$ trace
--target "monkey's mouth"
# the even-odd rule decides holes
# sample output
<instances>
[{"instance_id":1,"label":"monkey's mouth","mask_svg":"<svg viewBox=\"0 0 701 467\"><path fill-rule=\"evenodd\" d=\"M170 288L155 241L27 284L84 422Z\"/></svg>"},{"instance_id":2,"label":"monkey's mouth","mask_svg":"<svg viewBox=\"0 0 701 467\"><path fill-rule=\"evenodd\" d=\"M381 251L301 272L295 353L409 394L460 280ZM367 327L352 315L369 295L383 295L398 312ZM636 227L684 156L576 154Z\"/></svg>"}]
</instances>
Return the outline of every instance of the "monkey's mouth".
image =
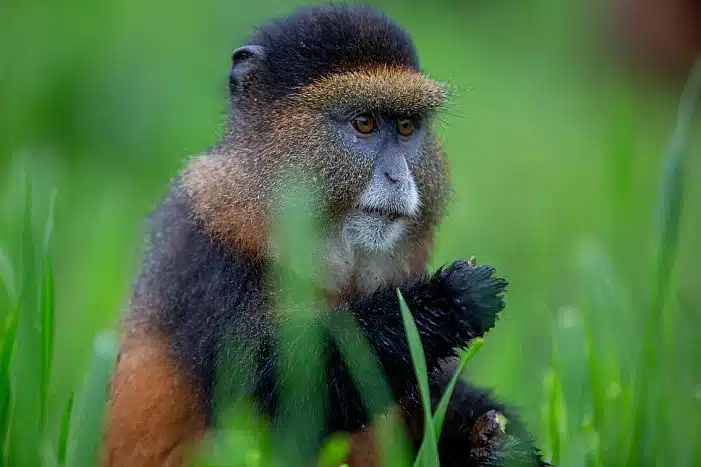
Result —
<instances>
[{"instance_id":1,"label":"monkey's mouth","mask_svg":"<svg viewBox=\"0 0 701 467\"><path fill-rule=\"evenodd\" d=\"M408 218L408 215L393 210L380 208L365 208L361 209L363 213L367 214L386 218L393 222L402 219Z\"/></svg>"}]
</instances>

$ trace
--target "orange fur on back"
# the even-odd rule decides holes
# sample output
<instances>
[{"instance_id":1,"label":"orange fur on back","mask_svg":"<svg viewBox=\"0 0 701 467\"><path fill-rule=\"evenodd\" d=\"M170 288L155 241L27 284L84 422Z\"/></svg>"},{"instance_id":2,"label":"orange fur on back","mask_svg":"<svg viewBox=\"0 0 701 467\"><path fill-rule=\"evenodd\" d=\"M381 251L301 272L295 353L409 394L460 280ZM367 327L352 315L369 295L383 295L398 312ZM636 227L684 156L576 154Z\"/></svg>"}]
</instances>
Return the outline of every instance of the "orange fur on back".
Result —
<instances>
[{"instance_id":1,"label":"orange fur on back","mask_svg":"<svg viewBox=\"0 0 701 467\"><path fill-rule=\"evenodd\" d=\"M106 443L102 465L106 467L179 467L183 464L195 441L201 437L205 428L204 410L194 385L174 365L167 342L161 338L150 335L141 335L128 338L124 345L113 382L111 403L109 409Z\"/></svg>"}]
</instances>

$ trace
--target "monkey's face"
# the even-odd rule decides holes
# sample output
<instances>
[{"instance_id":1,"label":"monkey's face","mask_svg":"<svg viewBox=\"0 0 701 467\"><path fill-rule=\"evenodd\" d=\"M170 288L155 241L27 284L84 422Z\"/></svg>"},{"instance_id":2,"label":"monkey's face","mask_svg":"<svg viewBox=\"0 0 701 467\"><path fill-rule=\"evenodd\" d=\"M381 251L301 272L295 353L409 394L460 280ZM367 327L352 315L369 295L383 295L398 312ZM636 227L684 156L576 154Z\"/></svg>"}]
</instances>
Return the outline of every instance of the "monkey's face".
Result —
<instances>
[{"instance_id":1,"label":"monkey's face","mask_svg":"<svg viewBox=\"0 0 701 467\"><path fill-rule=\"evenodd\" d=\"M329 120L336 137L336 143L351 164L357 159L358 178L363 181L357 188L346 216L344 230L350 242L367 249L382 250L391 248L405 231L410 220L418 216L421 199L414 172L420 158L427 156L421 151L426 131L421 116L415 115L388 114L373 108L358 114L344 115L333 115Z\"/></svg>"},{"instance_id":2,"label":"monkey's face","mask_svg":"<svg viewBox=\"0 0 701 467\"><path fill-rule=\"evenodd\" d=\"M369 250L390 250L411 226L427 222L422 217L425 208L431 212L436 210L435 203L441 201L445 186L444 161L432 133L432 121L445 96L442 86L412 70L402 69L378 68L355 72L332 75L310 86L293 99L285 112L296 115L296 121L307 130L298 133L304 137L286 139L294 143L285 151L288 162L311 173L334 217L340 221L345 239L358 247Z\"/></svg>"}]
</instances>

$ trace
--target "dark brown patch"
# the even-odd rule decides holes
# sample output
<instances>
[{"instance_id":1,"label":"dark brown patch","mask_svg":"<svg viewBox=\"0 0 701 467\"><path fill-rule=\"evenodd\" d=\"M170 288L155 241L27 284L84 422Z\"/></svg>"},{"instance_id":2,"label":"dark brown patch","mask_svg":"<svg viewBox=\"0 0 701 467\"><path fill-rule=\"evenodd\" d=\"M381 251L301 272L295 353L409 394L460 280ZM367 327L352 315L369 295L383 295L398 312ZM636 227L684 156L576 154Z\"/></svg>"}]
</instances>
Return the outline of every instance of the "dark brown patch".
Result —
<instances>
[{"instance_id":1,"label":"dark brown patch","mask_svg":"<svg viewBox=\"0 0 701 467\"><path fill-rule=\"evenodd\" d=\"M205 433L205 415L198 392L192 382L175 368L166 340L152 335L141 335L128 338L124 345L113 382L106 434L106 442L102 465L108 467L141 467L182 466L195 441Z\"/></svg>"},{"instance_id":2,"label":"dark brown patch","mask_svg":"<svg viewBox=\"0 0 701 467\"><path fill-rule=\"evenodd\" d=\"M374 426L368 426L360 431L350 434L350 452L346 461L349 467L378 467L381 465L379 448L376 437L377 431Z\"/></svg>"},{"instance_id":3,"label":"dark brown patch","mask_svg":"<svg viewBox=\"0 0 701 467\"><path fill-rule=\"evenodd\" d=\"M386 442L390 439L388 435L392 424L403 424L405 436L412 434L406 431L408 421L407 416L399 406L394 406L385 416L381 417L372 424L350 435L351 450L345 462L351 467L379 467L383 465L382 460L382 443Z\"/></svg>"}]
</instances>

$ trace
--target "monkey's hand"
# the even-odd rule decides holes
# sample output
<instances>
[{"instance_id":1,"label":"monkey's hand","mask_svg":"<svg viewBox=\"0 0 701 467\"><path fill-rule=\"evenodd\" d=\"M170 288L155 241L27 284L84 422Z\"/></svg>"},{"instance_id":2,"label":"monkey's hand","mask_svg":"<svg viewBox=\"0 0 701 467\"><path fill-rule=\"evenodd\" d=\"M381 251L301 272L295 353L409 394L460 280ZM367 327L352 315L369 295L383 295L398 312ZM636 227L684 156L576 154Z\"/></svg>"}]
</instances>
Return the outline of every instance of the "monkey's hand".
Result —
<instances>
[{"instance_id":1,"label":"monkey's hand","mask_svg":"<svg viewBox=\"0 0 701 467\"><path fill-rule=\"evenodd\" d=\"M503 310L504 306L503 294L508 284L505 279L494 276L494 268L486 265L474 266L467 261L459 260L446 267L439 269L433 277L432 282L436 283L437 289L444 294L448 302L447 306L454 314L457 327L466 330L469 338L480 337L493 327L499 312Z\"/></svg>"},{"instance_id":2,"label":"monkey's hand","mask_svg":"<svg viewBox=\"0 0 701 467\"><path fill-rule=\"evenodd\" d=\"M415 323L420 336L429 371L436 367L442 359L455 355L457 349L463 348L474 338L483 336L495 323L498 314L504 307L503 294L507 285L507 280L494 276L494 268L486 265L472 266L465 261L457 261L440 269L430 276L411 280L403 284L400 289ZM395 287L386 286L371 296L346 304L363 330L392 380L399 387L405 386L414 377L414 370L409 358L409 351Z\"/></svg>"}]
</instances>

